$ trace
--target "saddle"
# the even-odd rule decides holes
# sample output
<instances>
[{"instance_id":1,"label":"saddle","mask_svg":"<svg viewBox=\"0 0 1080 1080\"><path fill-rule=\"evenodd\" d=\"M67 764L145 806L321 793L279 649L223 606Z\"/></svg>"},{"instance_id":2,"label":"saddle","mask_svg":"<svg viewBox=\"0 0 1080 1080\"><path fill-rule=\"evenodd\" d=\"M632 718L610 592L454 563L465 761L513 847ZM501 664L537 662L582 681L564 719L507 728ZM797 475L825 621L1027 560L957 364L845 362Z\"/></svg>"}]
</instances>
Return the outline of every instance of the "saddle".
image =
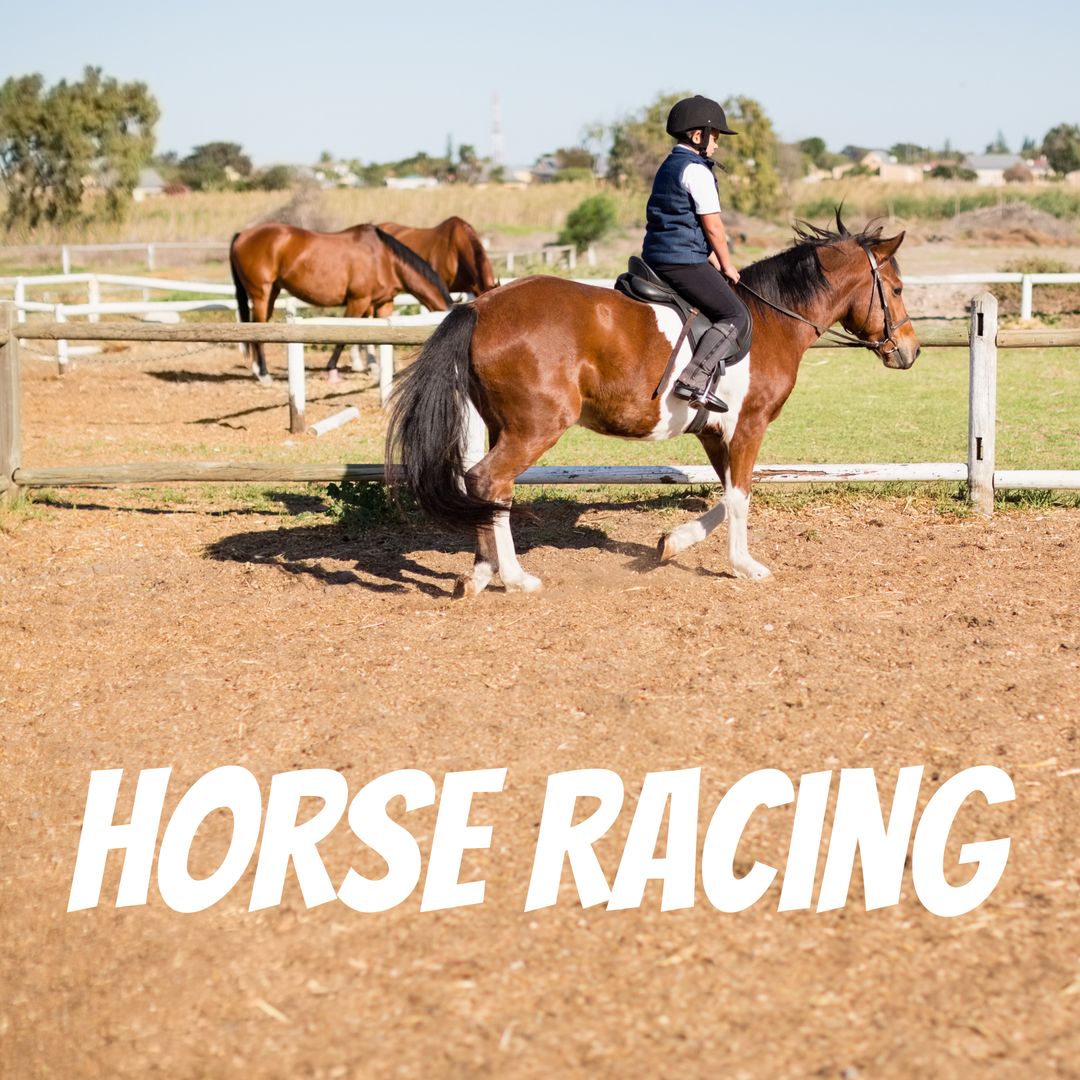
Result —
<instances>
[{"instance_id":1,"label":"saddle","mask_svg":"<svg viewBox=\"0 0 1080 1080\"><path fill-rule=\"evenodd\" d=\"M616 279L614 288L632 299L651 304L662 304L673 308L679 316L684 328L682 336L689 341L692 355L706 330L712 325L711 320L678 294L655 273L644 260L637 256L630 256L628 263L628 270ZM729 366L743 359L749 351L752 332L752 325L747 331L736 355L726 361Z\"/></svg>"}]
</instances>

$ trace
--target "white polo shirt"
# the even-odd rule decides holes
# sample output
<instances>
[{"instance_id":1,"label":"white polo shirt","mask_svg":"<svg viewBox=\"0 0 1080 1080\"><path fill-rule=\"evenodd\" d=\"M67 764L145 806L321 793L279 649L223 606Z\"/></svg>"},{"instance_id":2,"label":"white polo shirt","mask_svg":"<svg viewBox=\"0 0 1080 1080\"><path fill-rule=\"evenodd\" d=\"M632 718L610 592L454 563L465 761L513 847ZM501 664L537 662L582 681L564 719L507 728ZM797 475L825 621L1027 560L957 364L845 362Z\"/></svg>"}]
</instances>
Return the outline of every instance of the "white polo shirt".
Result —
<instances>
[{"instance_id":1,"label":"white polo shirt","mask_svg":"<svg viewBox=\"0 0 1080 1080\"><path fill-rule=\"evenodd\" d=\"M712 170L701 161L697 152L682 146L675 146L674 151L688 155L692 159L683 170L680 179L681 186L690 194L695 211L699 216L721 212L717 186Z\"/></svg>"}]
</instances>

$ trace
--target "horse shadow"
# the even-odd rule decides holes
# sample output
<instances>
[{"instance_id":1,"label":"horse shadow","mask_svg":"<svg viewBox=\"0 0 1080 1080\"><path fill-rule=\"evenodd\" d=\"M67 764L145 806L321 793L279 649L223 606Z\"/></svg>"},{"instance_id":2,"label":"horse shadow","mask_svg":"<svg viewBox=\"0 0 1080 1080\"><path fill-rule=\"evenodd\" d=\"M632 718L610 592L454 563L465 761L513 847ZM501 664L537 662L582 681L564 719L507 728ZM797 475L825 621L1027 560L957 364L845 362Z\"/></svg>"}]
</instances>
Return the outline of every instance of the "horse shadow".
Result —
<instances>
[{"instance_id":1,"label":"horse shadow","mask_svg":"<svg viewBox=\"0 0 1080 1080\"><path fill-rule=\"evenodd\" d=\"M286 574L305 577L326 587L349 586L376 593L404 593L412 589L438 599L450 596L461 573L436 569L426 555L469 555L475 550L472 534L446 532L408 515L349 533L338 523L305 524L273 530L241 531L221 538L203 549L206 556L219 561L264 565ZM632 504L624 502L580 503L572 500L542 499L515 510L512 521L517 552L522 556L537 548L552 547L561 550L589 550L622 558L627 571L645 574L659 566L655 546L610 537L603 529L580 521L583 515L596 511L664 508L672 505L672 496L662 495ZM318 496L276 494L289 513L308 512L324 508ZM722 576L710 571L668 563L672 567L697 575ZM327 563L352 564L346 569L329 569ZM677 500L680 508L693 509L685 497ZM705 500L690 500L705 508Z\"/></svg>"}]
</instances>

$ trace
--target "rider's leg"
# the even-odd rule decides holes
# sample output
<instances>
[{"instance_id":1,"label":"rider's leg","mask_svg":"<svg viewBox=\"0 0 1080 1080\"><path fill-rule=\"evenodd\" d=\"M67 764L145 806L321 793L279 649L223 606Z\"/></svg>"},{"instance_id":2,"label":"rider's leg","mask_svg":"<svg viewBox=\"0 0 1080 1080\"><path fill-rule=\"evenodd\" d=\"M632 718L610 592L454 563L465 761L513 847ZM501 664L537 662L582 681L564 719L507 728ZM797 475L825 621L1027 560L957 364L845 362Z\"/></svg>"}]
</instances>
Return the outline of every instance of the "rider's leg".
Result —
<instances>
[{"instance_id":1,"label":"rider's leg","mask_svg":"<svg viewBox=\"0 0 1080 1080\"><path fill-rule=\"evenodd\" d=\"M675 395L696 405L716 411L727 411L727 405L711 392L724 362L738 356L750 325L749 312L722 273L709 262L686 266L667 265L654 268L677 292L704 313L714 324L702 337L689 364L673 387Z\"/></svg>"}]
</instances>

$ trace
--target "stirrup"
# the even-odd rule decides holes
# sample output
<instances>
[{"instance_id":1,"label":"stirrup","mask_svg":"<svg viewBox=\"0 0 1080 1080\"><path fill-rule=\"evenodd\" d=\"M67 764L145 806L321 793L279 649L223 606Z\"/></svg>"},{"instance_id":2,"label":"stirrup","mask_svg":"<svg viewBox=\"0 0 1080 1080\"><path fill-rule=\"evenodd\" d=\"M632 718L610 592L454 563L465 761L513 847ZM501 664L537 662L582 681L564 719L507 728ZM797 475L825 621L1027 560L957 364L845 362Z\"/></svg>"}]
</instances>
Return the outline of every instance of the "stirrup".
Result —
<instances>
[{"instance_id":1,"label":"stirrup","mask_svg":"<svg viewBox=\"0 0 1080 1080\"><path fill-rule=\"evenodd\" d=\"M703 391L696 391L693 387L678 381L673 388L672 392L675 397L689 402L691 407L724 414L730 410L728 404L707 390Z\"/></svg>"}]
</instances>

